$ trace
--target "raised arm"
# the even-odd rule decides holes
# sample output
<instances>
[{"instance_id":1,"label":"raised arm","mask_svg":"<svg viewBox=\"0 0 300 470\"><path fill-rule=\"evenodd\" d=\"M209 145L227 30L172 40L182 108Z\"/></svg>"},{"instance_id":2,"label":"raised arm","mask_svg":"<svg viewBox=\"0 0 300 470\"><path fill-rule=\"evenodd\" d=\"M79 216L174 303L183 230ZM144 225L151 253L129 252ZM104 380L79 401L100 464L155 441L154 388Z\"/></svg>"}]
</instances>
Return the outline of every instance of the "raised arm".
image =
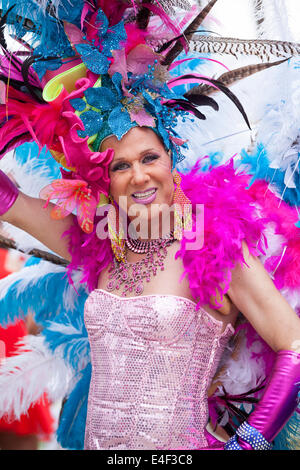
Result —
<instances>
[{"instance_id":1,"label":"raised arm","mask_svg":"<svg viewBox=\"0 0 300 470\"><path fill-rule=\"evenodd\" d=\"M300 379L300 319L275 287L271 279L258 259L250 255L248 249L244 245L244 255L247 266L237 266L232 273L232 280L230 289L228 293L232 301L245 316L260 335L278 354L262 398L249 418L237 429L237 434L230 439L224 447L228 450L242 449L249 450L264 450L269 449L271 443L293 413L297 407Z\"/></svg>"},{"instance_id":2,"label":"raised arm","mask_svg":"<svg viewBox=\"0 0 300 470\"><path fill-rule=\"evenodd\" d=\"M18 191L18 190L9 178L0 169L0 220L10 223L25 231L37 239L51 250L65 259L70 260L70 256L68 250L68 241L66 237L62 238L63 233L71 227L73 215L70 215L61 220L55 220L51 218L51 210L54 204L50 204L44 209L45 201L35 198L30 197Z\"/></svg>"}]
</instances>

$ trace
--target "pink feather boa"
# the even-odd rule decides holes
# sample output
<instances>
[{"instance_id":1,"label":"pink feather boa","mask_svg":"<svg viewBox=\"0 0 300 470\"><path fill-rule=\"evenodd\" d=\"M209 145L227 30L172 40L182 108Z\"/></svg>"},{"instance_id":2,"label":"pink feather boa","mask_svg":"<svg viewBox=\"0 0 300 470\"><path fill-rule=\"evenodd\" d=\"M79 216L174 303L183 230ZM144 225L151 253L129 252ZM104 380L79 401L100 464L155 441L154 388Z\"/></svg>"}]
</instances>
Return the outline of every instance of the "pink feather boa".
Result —
<instances>
[{"instance_id":1,"label":"pink feather boa","mask_svg":"<svg viewBox=\"0 0 300 470\"><path fill-rule=\"evenodd\" d=\"M81 283L85 283L90 292L96 288L101 271L109 265L113 258L110 241L108 238L104 240L99 239L96 232L98 223L101 218L96 218L94 226L93 232L89 234L84 233L81 229L79 225L76 217L73 217L74 223L62 236L68 238L69 250L71 256L71 261L67 268L67 272L70 283L73 284L72 277L73 271L80 269L83 274L81 279Z\"/></svg>"},{"instance_id":2,"label":"pink feather boa","mask_svg":"<svg viewBox=\"0 0 300 470\"><path fill-rule=\"evenodd\" d=\"M188 276L192 292L199 305L211 304L211 297L215 296L218 291L221 296L228 290L231 278L230 273L237 262L244 262L242 251L242 243L246 242L252 255L264 254L266 246L266 240L263 232L269 222L273 222L271 216L262 216L258 212L253 191L246 190L249 180L249 176L245 174L237 174L231 163L212 169L204 173L197 164L187 175L182 175L182 189L193 205L204 204L204 246L198 250L187 250L186 245L189 240L183 238L180 248L176 256L182 258L185 270L183 274ZM89 290L93 290L97 285L98 278L101 271L113 259L109 241L98 240L96 233L96 225L93 233L89 235L83 234L76 222L65 235L69 237L69 244L72 261L68 269L70 274L75 269L83 269L83 275L82 282L86 282Z\"/></svg>"},{"instance_id":3,"label":"pink feather boa","mask_svg":"<svg viewBox=\"0 0 300 470\"><path fill-rule=\"evenodd\" d=\"M182 176L182 190L192 203L194 209L197 204L204 204L204 246L198 250L189 250L186 245L191 241L183 238L180 249L175 256L182 258L184 266L184 275L188 276L191 290L199 305L219 306L211 303L211 298L219 294L221 299L229 288L232 268L238 263L244 263L242 246L245 241L252 255L265 257L264 264L268 272L272 273L277 268L273 277L277 288L298 289L300 284L300 231L295 225L298 219L297 211L278 199L276 195L269 191L266 183L261 181L255 182L249 189L250 176L244 173L237 173L233 166L233 162L211 169L207 172L201 171L199 164L195 165L188 174ZM96 234L97 220L93 233L89 235L84 234L76 222L66 234L70 240L69 247L72 259L68 269L70 274L74 270L79 269L83 270L82 282L86 282L90 291L96 287L100 272L106 267L113 257L109 240L99 240ZM276 253L269 252L266 257L268 227L272 225L274 234L282 236L283 244L282 249ZM284 257L281 250L285 247Z\"/></svg>"},{"instance_id":4,"label":"pink feather boa","mask_svg":"<svg viewBox=\"0 0 300 470\"><path fill-rule=\"evenodd\" d=\"M193 205L204 204L204 243L202 248L198 250L186 250L188 240L183 238L180 249L176 256L182 258L185 270L183 274L188 276L191 290L194 297L200 305L209 305L214 308L222 305L217 303L212 303L211 299L218 293L221 299L228 289L231 281L231 271L238 262L243 263L242 243L247 242L250 253L256 256L264 253L266 242L263 232L268 220L260 216L249 192L245 189L249 181L249 176L242 174L237 174L233 166L233 162L204 172L199 171L200 167L196 165L186 176L182 176L182 190L191 201Z\"/></svg>"}]
</instances>

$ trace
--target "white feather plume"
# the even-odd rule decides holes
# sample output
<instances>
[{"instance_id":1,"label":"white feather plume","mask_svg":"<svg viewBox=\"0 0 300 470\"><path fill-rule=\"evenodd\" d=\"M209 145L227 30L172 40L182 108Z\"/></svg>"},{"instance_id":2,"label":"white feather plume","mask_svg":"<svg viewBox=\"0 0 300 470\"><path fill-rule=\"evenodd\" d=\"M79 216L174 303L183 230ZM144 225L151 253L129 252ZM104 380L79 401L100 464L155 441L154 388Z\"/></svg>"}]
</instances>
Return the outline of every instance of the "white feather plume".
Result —
<instances>
[{"instance_id":1,"label":"white feather plume","mask_svg":"<svg viewBox=\"0 0 300 470\"><path fill-rule=\"evenodd\" d=\"M23 230L10 224L6 222L2 222L2 226L5 233L9 238L15 241L17 248L21 250L25 253L29 253L32 249L37 249L51 253L51 251L42 243L40 241Z\"/></svg>"},{"instance_id":2,"label":"white feather plume","mask_svg":"<svg viewBox=\"0 0 300 470\"><path fill-rule=\"evenodd\" d=\"M41 10L45 15L49 9L49 2L51 5L51 10L55 16L57 13L57 11L59 7L65 8L62 1L60 0L51 0L51 2L48 1L50 0L34 0L34 4L35 2L39 7L40 11ZM74 0L67 0L67 1L71 6L74 4Z\"/></svg>"},{"instance_id":3,"label":"white feather plume","mask_svg":"<svg viewBox=\"0 0 300 470\"><path fill-rule=\"evenodd\" d=\"M246 338L241 338L237 358L233 356L229 357L225 357L224 362L220 364L220 372L217 376L216 380L221 382L227 392L232 395L238 395L250 390L260 384L265 376L265 364L263 358L257 358L255 361L252 356L252 352L259 352L261 348L261 343L257 342L252 343L251 348L246 347ZM223 367L225 361L226 367ZM221 395L224 392L220 390Z\"/></svg>"},{"instance_id":4,"label":"white feather plume","mask_svg":"<svg viewBox=\"0 0 300 470\"><path fill-rule=\"evenodd\" d=\"M264 38L271 37L275 39L283 39L287 41L293 41L292 31L289 27L289 13L288 15L286 0L252 0L253 7L253 11L257 26L257 32L259 37Z\"/></svg>"},{"instance_id":5,"label":"white feather plume","mask_svg":"<svg viewBox=\"0 0 300 470\"><path fill-rule=\"evenodd\" d=\"M271 168L285 171L285 176L284 183L287 188L296 188L295 177L299 172L300 134L299 126L300 120L300 110L299 105L300 99L299 76L299 72L296 68L290 71L290 73L284 77L281 83L281 91L280 95L281 100L268 107L262 120L257 135L257 141L263 144L267 153Z\"/></svg>"},{"instance_id":6,"label":"white feather plume","mask_svg":"<svg viewBox=\"0 0 300 470\"><path fill-rule=\"evenodd\" d=\"M39 197L39 194L42 188L50 183L53 179L53 178L48 167L36 164L39 162L37 158L30 158L30 151L29 149L28 159L20 164L15 158L14 151L8 152L2 160L0 160L0 167L3 171L12 175L16 182L20 190L29 196L34 197Z\"/></svg>"},{"instance_id":7,"label":"white feather plume","mask_svg":"<svg viewBox=\"0 0 300 470\"><path fill-rule=\"evenodd\" d=\"M39 401L45 392L49 400L54 402L62 398L67 395L72 377L72 372L63 359L57 354L52 354L45 345L43 337L29 335L25 339L17 351L16 355L2 360L0 368L0 416L7 416L11 419L19 419L22 414L26 414L31 405Z\"/></svg>"}]
</instances>

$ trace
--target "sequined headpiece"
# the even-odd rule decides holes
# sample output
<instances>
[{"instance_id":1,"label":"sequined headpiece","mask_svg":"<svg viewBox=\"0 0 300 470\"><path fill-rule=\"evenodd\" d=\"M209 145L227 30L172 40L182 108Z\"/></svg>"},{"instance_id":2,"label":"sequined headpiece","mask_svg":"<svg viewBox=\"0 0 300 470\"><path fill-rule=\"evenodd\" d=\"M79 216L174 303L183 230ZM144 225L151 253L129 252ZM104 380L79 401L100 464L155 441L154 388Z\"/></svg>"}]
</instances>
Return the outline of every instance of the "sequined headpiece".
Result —
<instances>
[{"instance_id":1,"label":"sequined headpiece","mask_svg":"<svg viewBox=\"0 0 300 470\"><path fill-rule=\"evenodd\" d=\"M2 50L1 65L0 146L0 156L25 142L35 141L42 150L45 145L61 166L62 179L54 182L40 194L44 198L58 201L53 216L60 218L75 210L82 229L88 233L92 231L96 208L102 194L107 195L109 184L108 166L113 157L113 150L100 151L100 143L107 136L113 134L119 139L134 126L148 126L159 134L167 150L172 150L174 167L183 157L181 149L188 144L176 133L176 122L195 118L206 119L198 107L204 105L218 109L217 103L211 98L191 89L183 95L177 92L176 86L192 82L194 86L204 82L225 91L231 99L233 95L215 80L195 74L176 77L169 72L183 61L173 61L182 49L188 49L187 42L178 21L171 21L166 11L167 2L132 0L57 0L53 1L23 0L2 0L1 5L2 9L0 41ZM10 33L22 46L22 51L9 52L3 31L8 24ZM182 26L191 20L195 11L186 13L181 10L180 17ZM215 1L211 1L204 13L200 11L197 18L203 19ZM235 100L245 117L243 109L235 98ZM161 45L162 30L165 37Z\"/></svg>"}]
</instances>

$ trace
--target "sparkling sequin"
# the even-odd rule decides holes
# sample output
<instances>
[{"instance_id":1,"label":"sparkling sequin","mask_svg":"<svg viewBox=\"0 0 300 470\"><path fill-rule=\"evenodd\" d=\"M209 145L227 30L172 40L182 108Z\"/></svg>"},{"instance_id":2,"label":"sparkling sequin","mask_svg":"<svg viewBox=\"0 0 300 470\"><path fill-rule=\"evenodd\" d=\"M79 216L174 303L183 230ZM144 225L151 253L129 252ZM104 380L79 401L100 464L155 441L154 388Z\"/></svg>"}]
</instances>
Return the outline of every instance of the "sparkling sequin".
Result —
<instances>
[{"instance_id":1,"label":"sparkling sequin","mask_svg":"<svg viewBox=\"0 0 300 470\"><path fill-rule=\"evenodd\" d=\"M88 104L102 111L107 111L112 109L118 103L116 98L113 92L109 88L103 87L95 88L91 87L86 90L84 94L86 98Z\"/></svg>"},{"instance_id":2,"label":"sparkling sequin","mask_svg":"<svg viewBox=\"0 0 300 470\"><path fill-rule=\"evenodd\" d=\"M75 98L75 99L70 100L70 103L75 110L79 111L83 111L86 107L86 102L83 100L79 98Z\"/></svg>"},{"instance_id":3,"label":"sparkling sequin","mask_svg":"<svg viewBox=\"0 0 300 470\"><path fill-rule=\"evenodd\" d=\"M85 442L85 449L192 449L208 446L205 430L208 418L207 390L214 374L225 346L233 331L229 324L223 333L223 323L214 319L203 310L196 311L195 303L187 299L170 295L152 295L137 297L122 298L102 290L97 289L90 294L85 305L85 321L91 347L92 366L93 370L89 395Z\"/></svg>"},{"instance_id":4,"label":"sparkling sequin","mask_svg":"<svg viewBox=\"0 0 300 470\"><path fill-rule=\"evenodd\" d=\"M97 14L97 23L98 33L97 33L100 38L106 33L109 25L109 22L106 16L102 10L99 10Z\"/></svg>"},{"instance_id":5,"label":"sparkling sequin","mask_svg":"<svg viewBox=\"0 0 300 470\"><path fill-rule=\"evenodd\" d=\"M238 428L236 434L230 438L227 442L224 447L225 450L243 450L243 448L238 441L238 437L242 438L246 442L251 445L253 450L272 450L272 444L268 442L260 432L255 428L247 423L245 420Z\"/></svg>"},{"instance_id":6,"label":"sparkling sequin","mask_svg":"<svg viewBox=\"0 0 300 470\"><path fill-rule=\"evenodd\" d=\"M120 140L131 128L137 125L131 121L129 113L124 109L122 105L121 105L114 108L110 114L108 119L108 123L110 127L113 134Z\"/></svg>"},{"instance_id":7,"label":"sparkling sequin","mask_svg":"<svg viewBox=\"0 0 300 470\"><path fill-rule=\"evenodd\" d=\"M104 41L102 42L103 50L102 52L108 57L112 56L112 55L111 51L122 48L121 47L121 43L126 40L126 36L127 37L123 22L121 22L109 28Z\"/></svg>"},{"instance_id":8,"label":"sparkling sequin","mask_svg":"<svg viewBox=\"0 0 300 470\"><path fill-rule=\"evenodd\" d=\"M109 66L110 64L106 56L100 52L94 47L87 44L78 44L75 46L77 51L81 56L82 60L89 70L98 75L104 74L108 72Z\"/></svg>"},{"instance_id":9,"label":"sparkling sequin","mask_svg":"<svg viewBox=\"0 0 300 470\"><path fill-rule=\"evenodd\" d=\"M90 110L81 114L80 117L84 125L85 131L78 131L78 135L81 137L85 137L86 135L91 136L95 134L102 128L103 122L103 118L100 114L95 111Z\"/></svg>"},{"instance_id":10,"label":"sparkling sequin","mask_svg":"<svg viewBox=\"0 0 300 470\"><path fill-rule=\"evenodd\" d=\"M117 92L119 100L120 100L123 98L122 85L122 81L123 77L122 76L119 72L115 72L111 78L112 81L115 87L115 91Z\"/></svg>"}]
</instances>

